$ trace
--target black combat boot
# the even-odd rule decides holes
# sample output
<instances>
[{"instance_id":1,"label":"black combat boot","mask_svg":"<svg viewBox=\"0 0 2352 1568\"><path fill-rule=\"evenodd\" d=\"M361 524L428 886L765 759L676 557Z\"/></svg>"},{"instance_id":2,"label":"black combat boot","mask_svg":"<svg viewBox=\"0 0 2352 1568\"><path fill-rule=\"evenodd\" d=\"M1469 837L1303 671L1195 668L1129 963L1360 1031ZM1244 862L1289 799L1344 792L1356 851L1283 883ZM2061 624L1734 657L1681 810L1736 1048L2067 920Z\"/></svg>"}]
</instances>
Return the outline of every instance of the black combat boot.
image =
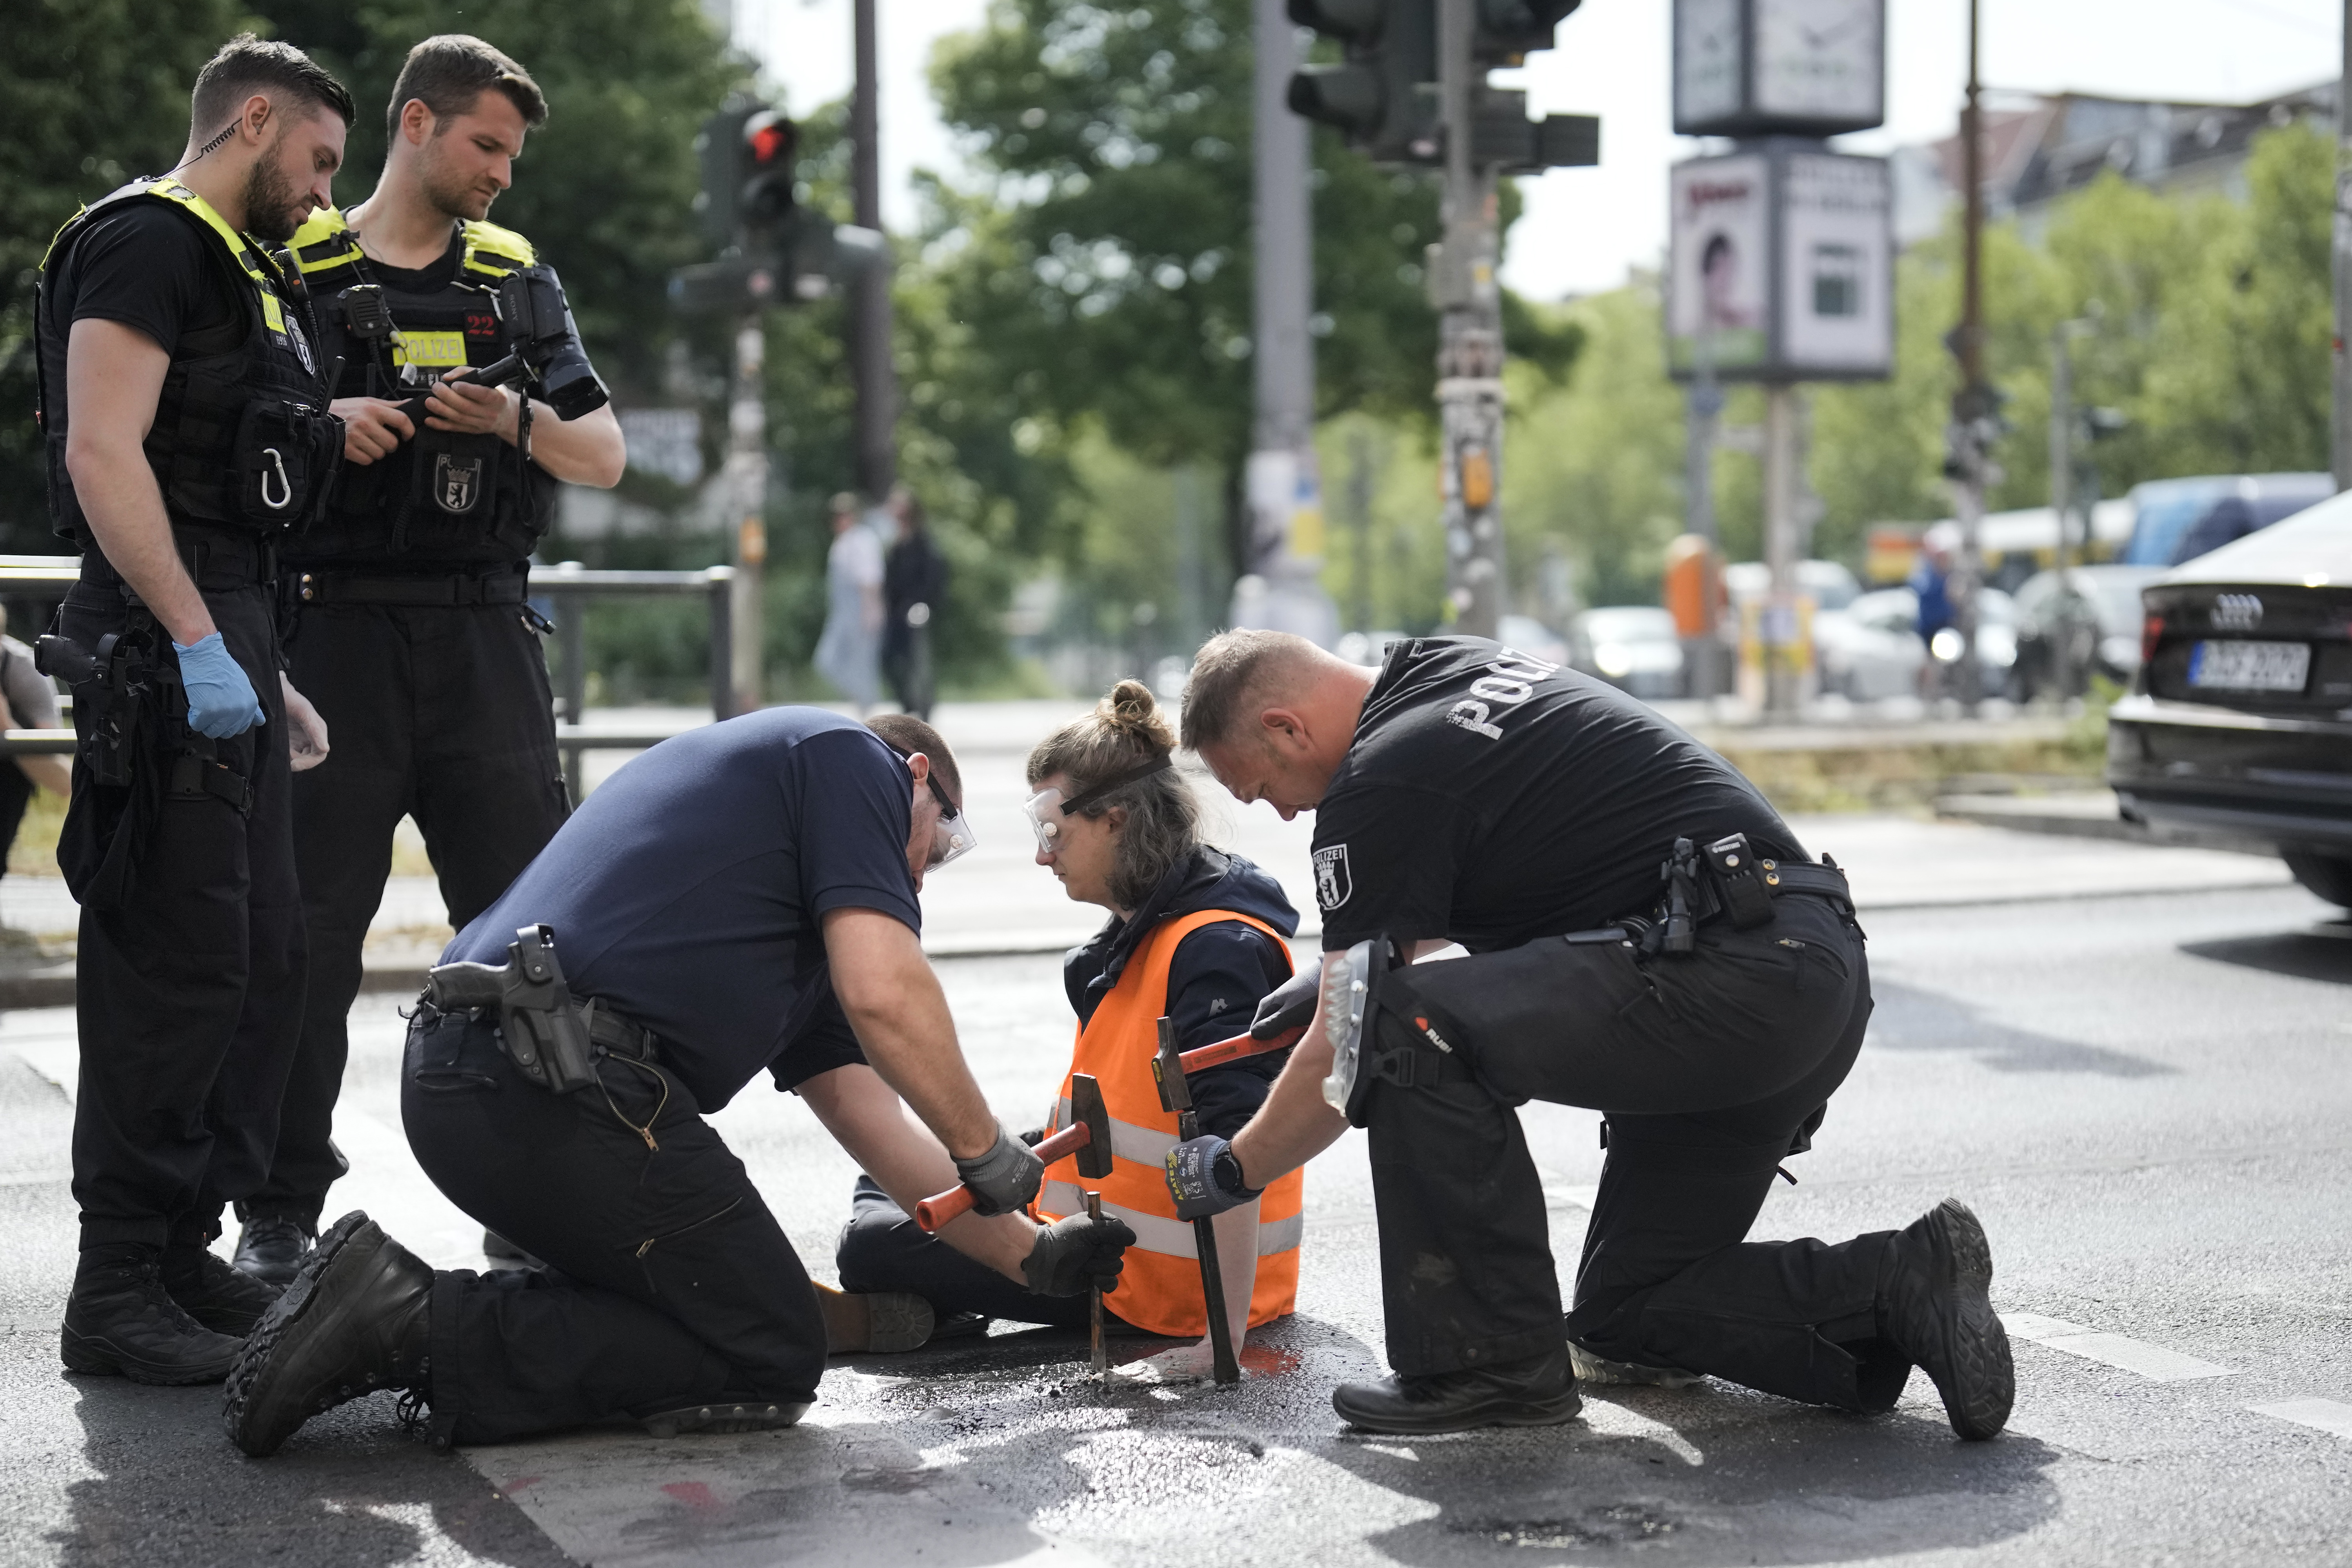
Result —
<instances>
[{"instance_id":1,"label":"black combat boot","mask_svg":"<svg viewBox=\"0 0 2352 1568\"><path fill-rule=\"evenodd\" d=\"M239 1339L247 1338L281 1292L278 1287L236 1269L203 1246L175 1242L164 1249L161 1268L163 1282L172 1298L190 1317L207 1329Z\"/></svg>"},{"instance_id":2,"label":"black combat boot","mask_svg":"<svg viewBox=\"0 0 2352 1568\"><path fill-rule=\"evenodd\" d=\"M276 1215L255 1215L244 1220L233 1265L239 1271L282 1289L290 1283L315 1238L315 1226L289 1216Z\"/></svg>"},{"instance_id":3,"label":"black combat boot","mask_svg":"<svg viewBox=\"0 0 2352 1568\"><path fill-rule=\"evenodd\" d=\"M1949 1199L1891 1238L1880 1278L1877 1312L1881 1336L1929 1373L1939 1393L1955 1432L1965 1439L1988 1439L2003 1429L2015 1395L2013 1363L2005 1330L1988 1300L1992 1269L1988 1237L1973 1213L1957 1199Z\"/></svg>"},{"instance_id":4,"label":"black combat boot","mask_svg":"<svg viewBox=\"0 0 2352 1568\"><path fill-rule=\"evenodd\" d=\"M429 1365L429 1307L435 1274L429 1267L383 1234L362 1212L353 1211L324 1233L287 1289L250 1336L230 1373L223 1417L227 1435L241 1450L256 1458L272 1455L308 1418L342 1403L384 1388L425 1393Z\"/></svg>"},{"instance_id":5,"label":"black combat boot","mask_svg":"<svg viewBox=\"0 0 2352 1568\"><path fill-rule=\"evenodd\" d=\"M219 1382L226 1375L240 1349L239 1340L205 1328L178 1305L165 1288L161 1274L161 1247L117 1242L85 1249L80 1255L61 1331L61 1356L68 1372L122 1375L138 1382L159 1384L194 1384Z\"/></svg>"},{"instance_id":6,"label":"black combat boot","mask_svg":"<svg viewBox=\"0 0 2352 1568\"><path fill-rule=\"evenodd\" d=\"M1342 1384L1332 1394L1333 1408L1351 1426L1372 1431L1402 1435L1432 1435L1494 1426L1527 1426L1557 1425L1575 1418L1581 1407L1567 1350L1563 1347L1538 1356L1488 1368L1424 1375L1392 1375L1372 1384Z\"/></svg>"}]
</instances>

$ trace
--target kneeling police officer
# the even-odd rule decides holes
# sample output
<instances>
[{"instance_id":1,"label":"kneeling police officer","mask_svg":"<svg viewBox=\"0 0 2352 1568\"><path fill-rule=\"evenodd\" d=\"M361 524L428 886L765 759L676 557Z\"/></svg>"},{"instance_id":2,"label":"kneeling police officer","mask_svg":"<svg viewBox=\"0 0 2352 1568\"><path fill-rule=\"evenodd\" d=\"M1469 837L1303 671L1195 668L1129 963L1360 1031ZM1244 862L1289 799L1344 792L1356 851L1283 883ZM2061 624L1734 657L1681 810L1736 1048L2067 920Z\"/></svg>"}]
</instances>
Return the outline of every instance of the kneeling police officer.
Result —
<instances>
[{"instance_id":1,"label":"kneeling police officer","mask_svg":"<svg viewBox=\"0 0 2352 1568\"><path fill-rule=\"evenodd\" d=\"M81 908L76 993L81 1052L72 1155L82 1247L60 1345L68 1368L171 1384L218 1381L275 1291L211 1256L224 1205L252 1193L266 1173L305 979L289 816L289 761L322 758L326 733L282 674L272 589L277 542L315 510L341 444L298 291L268 254L328 195L353 107L342 86L298 50L246 35L226 45L197 76L186 153L171 175L131 182L68 222L44 261L37 309L39 405L56 530L82 550L81 569L40 649L44 669L71 686L79 745L58 861Z\"/></svg>"},{"instance_id":2,"label":"kneeling police officer","mask_svg":"<svg viewBox=\"0 0 2352 1568\"><path fill-rule=\"evenodd\" d=\"M1601 682L1478 638L1434 637L1396 644L1378 672L1344 663L1284 633L1229 632L1202 648L1184 694L1184 739L1238 798L1317 813L1313 860L1327 949L1320 973L1261 1005L1261 1032L1314 1020L1261 1111L1232 1141L1203 1137L1170 1153L1170 1184L1187 1215L1228 1208L1328 1145L1351 1123L1369 1129L1391 1377L1338 1388L1333 1405L1354 1426L1394 1434L1565 1422L1580 1410L1575 1377L1664 1383L1706 1373L1786 1397L1862 1412L1891 1407L1916 1363L1929 1373L1961 1437L1990 1438L2006 1423L2014 1387L2009 1345L1989 1301L1990 1247L1973 1214L1950 1199L1908 1227L1842 1241L1746 1242L1780 1163L1806 1147L1858 1053L1872 1003L1862 940L1842 873L1808 860L1793 834L1744 778L1653 710ZM1562 1319L1540 1183L1513 1108L1531 1099L1601 1110L1607 1156L1569 1313ZM1451 942L1470 957L1412 964Z\"/></svg>"},{"instance_id":3,"label":"kneeling police officer","mask_svg":"<svg viewBox=\"0 0 2352 1568\"><path fill-rule=\"evenodd\" d=\"M819 709L780 708L746 715L664 742L604 783L500 900L453 942L411 1026L404 1070L403 1120L418 1163L453 1203L550 1265L551 1271L435 1272L357 1213L329 1227L230 1375L225 1424L245 1452L271 1453L312 1414L373 1389L402 1388L430 1410L436 1441L490 1442L626 1415L658 1433L788 1426L813 1401L830 1342L870 1343L827 1315L874 1300L820 1296L745 1169L705 1120L762 1072L805 1100L825 1127L905 1208L961 1180L978 1205L940 1233L954 1247L1043 1295L1114 1285L1133 1231L1118 1219L1075 1215L1042 1227L1016 1211L1038 1194L1044 1165L992 1117L963 1060L939 984L919 948L918 895L924 874L971 847L955 763L930 727L900 714L861 724ZM929 1309L909 1300L908 1343L929 1335Z\"/></svg>"},{"instance_id":4,"label":"kneeling police officer","mask_svg":"<svg viewBox=\"0 0 2352 1568\"><path fill-rule=\"evenodd\" d=\"M329 1187L348 1167L329 1137L348 1052L347 1016L362 981L363 941L385 885L396 823L413 815L430 851L453 928L465 928L551 837L568 813L537 614L525 604L529 556L551 522L560 481L609 488L624 469L624 437L562 307L560 286L527 238L485 219L547 103L522 67L478 37L446 34L411 49L389 98L387 161L372 195L347 213L320 209L294 235L291 250L320 319L322 363L340 369L332 408L346 421L345 460L322 520L286 551L291 674L342 742L334 767L303 776L294 790L295 846L312 971L268 1183L240 1205L239 1268L282 1285L316 1232ZM522 388L476 384L519 345L514 289L536 286L552 305L551 342L523 344L541 363Z\"/></svg>"}]
</instances>

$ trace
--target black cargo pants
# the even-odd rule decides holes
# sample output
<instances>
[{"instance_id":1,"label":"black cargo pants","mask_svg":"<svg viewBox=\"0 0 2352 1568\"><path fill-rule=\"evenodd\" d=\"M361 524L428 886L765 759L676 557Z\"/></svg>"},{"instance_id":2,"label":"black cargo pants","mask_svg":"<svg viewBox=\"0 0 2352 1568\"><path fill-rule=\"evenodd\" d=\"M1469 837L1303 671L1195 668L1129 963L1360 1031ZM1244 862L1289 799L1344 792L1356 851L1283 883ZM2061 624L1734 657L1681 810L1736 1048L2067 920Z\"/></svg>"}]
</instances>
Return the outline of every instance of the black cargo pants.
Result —
<instances>
[{"instance_id":1,"label":"black cargo pants","mask_svg":"<svg viewBox=\"0 0 2352 1568\"><path fill-rule=\"evenodd\" d=\"M460 930L499 897L562 826L567 813L543 652L519 604L448 606L334 603L302 606L289 648L294 685L318 708L331 732L331 760L294 781L294 842L311 965L310 989L268 1182L237 1212L286 1215L316 1228L329 1187L349 1168L330 1138L348 1053L347 1018L362 980L362 948L391 870L394 832L403 815L414 816L426 842L451 925Z\"/></svg>"},{"instance_id":2,"label":"black cargo pants","mask_svg":"<svg viewBox=\"0 0 2352 1568\"><path fill-rule=\"evenodd\" d=\"M548 1263L550 1271L439 1272L430 1304L430 1402L435 1436L444 1442L488 1442L707 1403L809 1404L825 1366L826 1337L813 1283L755 1186L678 1079L656 1065L600 1060L599 1084L560 1097L530 1083L502 1056L492 1025L422 1009L411 1025L404 1065L403 1119L413 1153L437 1187L466 1213Z\"/></svg>"},{"instance_id":3,"label":"black cargo pants","mask_svg":"<svg viewBox=\"0 0 2352 1568\"><path fill-rule=\"evenodd\" d=\"M1381 1240L1389 1362L1400 1374L1444 1373L1543 1354L1570 1338L1603 1359L1703 1373L1779 1395L1849 1409L1885 1409L1899 1396L1910 1363L1875 1339L1876 1303L1889 1232L1839 1242L1746 1242L1781 1160L1806 1142L1857 1056L1872 1005L1860 930L1826 899L1794 895L1775 900L1771 922L1744 932L1719 920L1700 928L1696 952L1644 959L1623 944L1569 945L1555 937L1499 952L1413 966L1381 980L1382 1041L1405 1041L1400 1017L1427 1016L1472 1070L1450 1063L1422 1046L1420 1088L1377 1082L1365 1103ZM1608 1152L1577 1279L1574 1308L1563 1321L1541 1187L1513 1107L1532 1099L1603 1110Z\"/></svg>"},{"instance_id":4,"label":"black cargo pants","mask_svg":"<svg viewBox=\"0 0 2352 1568\"><path fill-rule=\"evenodd\" d=\"M250 679L267 721L217 744L217 760L250 782L247 809L214 793L166 794L138 857L124 908L81 910L76 980L80 1073L73 1136L73 1194L80 1210L82 1245L210 1240L225 1204L245 1198L263 1183L277 1136L278 1107L301 1016L306 965L290 823L290 774L272 591L254 581L261 562L252 545L193 552L192 573L227 649ZM58 630L87 648L126 627L131 611L120 586L94 554L59 609ZM78 760L75 790L89 787Z\"/></svg>"}]
</instances>

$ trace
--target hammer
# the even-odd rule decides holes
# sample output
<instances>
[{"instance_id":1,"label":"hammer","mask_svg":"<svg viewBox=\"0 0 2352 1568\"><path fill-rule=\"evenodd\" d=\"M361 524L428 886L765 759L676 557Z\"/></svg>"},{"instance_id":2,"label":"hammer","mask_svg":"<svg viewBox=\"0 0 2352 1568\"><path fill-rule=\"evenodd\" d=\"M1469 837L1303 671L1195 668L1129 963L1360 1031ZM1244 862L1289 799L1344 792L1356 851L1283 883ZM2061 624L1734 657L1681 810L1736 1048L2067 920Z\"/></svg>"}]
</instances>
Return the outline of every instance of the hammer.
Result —
<instances>
[{"instance_id":1,"label":"hammer","mask_svg":"<svg viewBox=\"0 0 2352 1568\"><path fill-rule=\"evenodd\" d=\"M1286 1049L1297 1044L1306 1032L1306 1026L1300 1026L1264 1040L1247 1033L1181 1053L1179 1059L1182 1072L1188 1074L1250 1057Z\"/></svg>"},{"instance_id":2,"label":"hammer","mask_svg":"<svg viewBox=\"0 0 2352 1568\"><path fill-rule=\"evenodd\" d=\"M1225 1298L1213 1216L1203 1215L1192 1221L1212 1347L1213 1381L1221 1385L1237 1383L1241 1377L1225 1307ZM1199 1136L1198 1119L1185 1079L1185 1054L1177 1050L1174 1024L1164 1015L1158 1021L1159 1049L1152 1066L1164 1110L1178 1113L1180 1140L1188 1142ZM1200 1049L1203 1053L1219 1050L1236 1042L1228 1041Z\"/></svg>"},{"instance_id":3,"label":"hammer","mask_svg":"<svg viewBox=\"0 0 2352 1568\"><path fill-rule=\"evenodd\" d=\"M1079 1175L1093 1181L1108 1177L1113 1167L1109 1118L1097 1080L1092 1075L1071 1074L1071 1125L1043 1140L1034 1150L1041 1161L1049 1165L1066 1155L1076 1154ZM976 1196L968 1186L960 1185L919 1202L914 1214L918 1226L930 1234L972 1208Z\"/></svg>"}]
</instances>

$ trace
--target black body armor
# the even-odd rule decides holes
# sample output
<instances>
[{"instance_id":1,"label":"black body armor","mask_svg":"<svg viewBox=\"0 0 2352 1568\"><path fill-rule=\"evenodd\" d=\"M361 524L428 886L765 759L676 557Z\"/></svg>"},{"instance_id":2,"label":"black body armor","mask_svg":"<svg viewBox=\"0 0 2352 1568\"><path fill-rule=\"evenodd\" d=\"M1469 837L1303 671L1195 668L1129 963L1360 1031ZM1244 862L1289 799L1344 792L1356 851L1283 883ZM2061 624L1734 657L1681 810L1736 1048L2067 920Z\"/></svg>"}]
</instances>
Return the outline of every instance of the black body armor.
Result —
<instances>
[{"instance_id":1,"label":"black body armor","mask_svg":"<svg viewBox=\"0 0 2352 1568\"><path fill-rule=\"evenodd\" d=\"M65 403L69 323L55 320L54 289L74 267L74 247L94 217L127 200L158 200L203 230L239 308L229 326L186 339L174 350L144 447L174 527L269 537L301 529L318 513L341 458L341 424L326 412L328 394L295 283L191 190L167 176L133 182L84 208L61 228L44 261L37 316L38 406L46 449L51 516L57 532L87 552L93 542L64 461L70 413Z\"/></svg>"},{"instance_id":2,"label":"black body armor","mask_svg":"<svg viewBox=\"0 0 2352 1568\"><path fill-rule=\"evenodd\" d=\"M419 418L415 437L372 465L344 463L323 518L287 553L289 561L311 568L404 571L522 563L552 523L558 483L500 437L432 430ZM320 323L322 358L336 378L333 396L406 399L452 368L488 366L506 355L509 346L494 297L507 275L535 263L535 251L522 237L490 223L462 223L463 256L450 284L426 295L381 284L338 211L316 213L293 237L292 253Z\"/></svg>"}]
</instances>

